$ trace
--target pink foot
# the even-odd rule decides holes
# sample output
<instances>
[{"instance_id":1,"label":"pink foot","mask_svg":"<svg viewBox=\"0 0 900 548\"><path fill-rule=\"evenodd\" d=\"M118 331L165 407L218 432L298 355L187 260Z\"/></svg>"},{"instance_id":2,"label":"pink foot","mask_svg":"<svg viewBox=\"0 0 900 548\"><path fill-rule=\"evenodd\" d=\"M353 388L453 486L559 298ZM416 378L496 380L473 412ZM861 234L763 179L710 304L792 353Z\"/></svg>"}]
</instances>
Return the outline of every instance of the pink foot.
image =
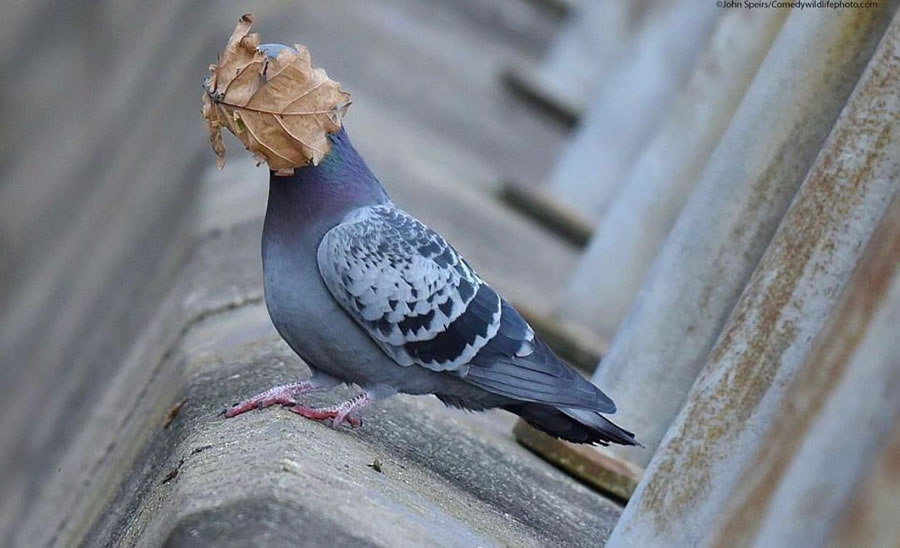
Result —
<instances>
[{"instance_id":1,"label":"pink foot","mask_svg":"<svg viewBox=\"0 0 900 548\"><path fill-rule=\"evenodd\" d=\"M375 401L364 393L356 396L345 402L332 406L320 408L313 408L296 405L290 408L291 411L307 418L322 421L320 420L332 419L332 426L337 427L346 422L352 427L358 427L362 424L360 419L350 413L365 406Z\"/></svg>"},{"instance_id":2,"label":"pink foot","mask_svg":"<svg viewBox=\"0 0 900 548\"><path fill-rule=\"evenodd\" d=\"M300 381L302 382L290 383L272 388L249 399L236 404L224 412L225 418L230 418L253 409L261 409L275 404L279 404L289 406L297 405L296 397L305 393L313 392L321 389L321 387L309 381Z\"/></svg>"},{"instance_id":3,"label":"pink foot","mask_svg":"<svg viewBox=\"0 0 900 548\"><path fill-rule=\"evenodd\" d=\"M313 420L321 421L329 419L333 419L332 426L337 427L340 423L347 422L352 427L357 427L361 426L361 420L349 414L340 417L338 411L332 408L314 408L299 406L292 406L289 410L300 415Z\"/></svg>"}]
</instances>

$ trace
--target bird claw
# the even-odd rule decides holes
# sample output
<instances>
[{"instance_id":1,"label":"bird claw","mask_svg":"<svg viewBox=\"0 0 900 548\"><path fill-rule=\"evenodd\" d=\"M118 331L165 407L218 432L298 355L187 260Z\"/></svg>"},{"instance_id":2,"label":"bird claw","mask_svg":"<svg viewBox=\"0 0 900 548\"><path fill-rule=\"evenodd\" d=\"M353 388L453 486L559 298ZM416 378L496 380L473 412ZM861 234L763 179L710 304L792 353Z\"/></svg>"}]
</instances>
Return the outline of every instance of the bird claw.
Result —
<instances>
[{"instance_id":1,"label":"bird claw","mask_svg":"<svg viewBox=\"0 0 900 548\"><path fill-rule=\"evenodd\" d=\"M322 421L332 419L331 427L337 428L346 422L353 428L361 427L362 421L349 413L335 408L313 408L296 405L289 408L292 412L313 420Z\"/></svg>"},{"instance_id":2,"label":"bird claw","mask_svg":"<svg viewBox=\"0 0 900 548\"><path fill-rule=\"evenodd\" d=\"M297 405L296 396L304 393L313 391L318 388L308 381L297 382L278 386L263 392L249 399L235 404L230 408L225 409L223 414L226 418L230 418L254 409L263 409L272 405L279 404L286 406L292 406Z\"/></svg>"},{"instance_id":3,"label":"bird claw","mask_svg":"<svg viewBox=\"0 0 900 548\"><path fill-rule=\"evenodd\" d=\"M224 410L224 414L225 418L231 418L251 410L258 409L260 410L275 404L288 405L294 405L297 403L291 398L273 398L259 399L262 395L256 397L234 405L230 408Z\"/></svg>"},{"instance_id":4,"label":"bird claw","mask_svg":"<svg viewBox=\"0 0 900 548\"><path fill-rule=\"evenodd\" d=\"M360 394L347 401L333 406L317 408L304 406L294 399L299 394L316 390L315 386L308 381L280 386L273 388L245 401L237 403L221 412L226 418L230 418L253 409L261 409L276 404L280 404L295 413L310 419L319 421L332 419L332 427L337 428L346 423L352 428L359 428L363 422L353 414L354 411L371 403L374 399L366 393Z\"/></svg>"},{"instance_id":5,"label":"bird claw","mask_svg":"<svg viewBox=\"0 0 900 548\"><path fill-rule=\"evenodd\" d=\"M343 417L336 417L332 422L332 427L335 428L346 422L351 428L358 428L362 426L362 420L359 418L349 414L348 414Z\"/></svg>"}]
</instances>

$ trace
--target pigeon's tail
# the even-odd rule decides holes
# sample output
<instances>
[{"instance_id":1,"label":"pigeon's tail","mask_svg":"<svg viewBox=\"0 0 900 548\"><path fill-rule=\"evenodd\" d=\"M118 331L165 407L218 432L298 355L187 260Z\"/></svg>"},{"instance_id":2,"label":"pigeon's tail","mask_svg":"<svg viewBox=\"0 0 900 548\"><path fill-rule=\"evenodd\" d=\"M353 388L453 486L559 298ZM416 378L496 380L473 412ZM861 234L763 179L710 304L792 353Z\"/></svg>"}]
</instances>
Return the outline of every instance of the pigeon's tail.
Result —
<instances>
[{"instance_id":1,"label":"pigeon's tail","mask_svg":"<svg viewBox=\"0 0 900 548\"><path fill-rule=\"evenodd\" d=\"M565 407L558 407L546 404L526 402L505 406L507 410L518 415L530 425L554 437L577 443L599 444L604 445L611 443L631 446L640 444L634 439L634 434L621 428L595 411Z\"/></svg>"}]
</instances>

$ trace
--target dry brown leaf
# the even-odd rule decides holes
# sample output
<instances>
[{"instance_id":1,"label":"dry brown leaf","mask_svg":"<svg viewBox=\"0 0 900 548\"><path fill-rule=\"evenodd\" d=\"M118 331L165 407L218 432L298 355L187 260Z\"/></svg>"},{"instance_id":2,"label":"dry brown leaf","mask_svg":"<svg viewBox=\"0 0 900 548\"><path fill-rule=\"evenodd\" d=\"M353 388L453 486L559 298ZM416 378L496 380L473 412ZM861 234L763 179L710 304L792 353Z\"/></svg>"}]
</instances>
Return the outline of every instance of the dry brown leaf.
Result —
<instances>
[{"instance_id":1,"label":"dry brown leaf","mask_svg":"<svg viewBox=\"0 0 900 548\"><path fill-rule=\"evenodd\" d=\"M223 127L228 128L260 162L266 161L270 168L280 174L291 174L294 168L318 164L331 149L327 134L339 131L345 114L350 104L350 94L340 88L340 84L330 79L322 68L312 67L309 52L304 46L295 45L295 51L284 47L274 60L259 50L259 34L249 32L253 21L252 15L246 14L241 17L222 54L218 64L210 65L211 74L204 83L203 116L207 121L210 134L210 141L220 168L224 165L225 149L221 132Z\"/></svg>"}]
</instances>

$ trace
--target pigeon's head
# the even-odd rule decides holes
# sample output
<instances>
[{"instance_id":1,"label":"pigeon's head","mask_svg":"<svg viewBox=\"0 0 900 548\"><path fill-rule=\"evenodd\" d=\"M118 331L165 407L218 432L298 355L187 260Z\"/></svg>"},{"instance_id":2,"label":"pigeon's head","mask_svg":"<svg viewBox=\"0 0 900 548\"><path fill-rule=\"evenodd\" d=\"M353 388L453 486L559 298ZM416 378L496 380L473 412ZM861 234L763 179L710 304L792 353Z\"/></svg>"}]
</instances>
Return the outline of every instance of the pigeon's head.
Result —
<instances>
[{"instance_id":1,"label":"pigeon's head","mask_svg":"<svg viewBox=\"0 0 900 548\"><path fill-rule=\"evenodd\" d=\"M283 44L275 43L267 43L258 46L258 50L270 59L276 59L282 51L287 50L297 54L299 52L294 48ZM339 131L328 135L328 138L332 145L340 147L349 146L349 140L343 127ZM341 104L337 106L337 113L344 113L351 103L349 101L345 104Z\"/></svg>"},{"instance_id":2,"label":"pigeon's head","mask_svg":"<svg viewBox=\"0 0 900 548\"><path fill-rule=\"evenodd\" d=\"M297 53L295 49L285 45L281 44L273 43L263 44L258 47L258 50L266 55L269 59L275 59L281 51L288 50Z\"/></svg>"}]
</instances>

